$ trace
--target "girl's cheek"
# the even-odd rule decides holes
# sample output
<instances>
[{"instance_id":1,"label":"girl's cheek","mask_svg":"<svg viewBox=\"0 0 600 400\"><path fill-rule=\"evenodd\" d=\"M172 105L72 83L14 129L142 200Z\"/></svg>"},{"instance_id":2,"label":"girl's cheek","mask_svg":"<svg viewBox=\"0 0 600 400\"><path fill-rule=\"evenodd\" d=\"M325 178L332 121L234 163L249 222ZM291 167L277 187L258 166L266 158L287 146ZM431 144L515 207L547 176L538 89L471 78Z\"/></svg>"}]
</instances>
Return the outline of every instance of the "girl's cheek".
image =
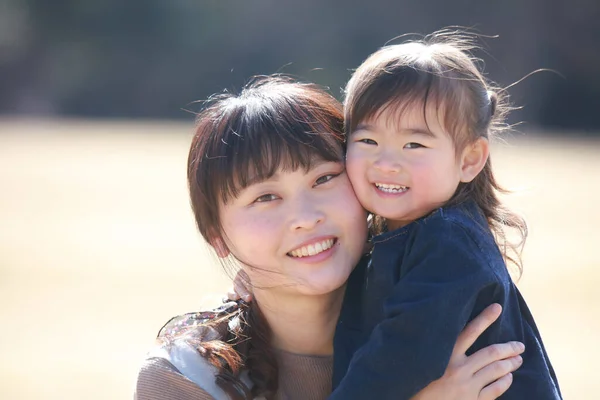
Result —
<instances>
[{"instance_id":1,"label":"girl's cheek","mask_svg":"<svg viewBox=\"0 0 600 400\"><path fill-rule=\"evenodd\" d=\"M358 173L362 168L361 168L359 159L355 157L349 157L346 161L346 170L347 178L348 178L350 182L355 183L356 179L357 179Z\"/></svg>"},{"instance_id":2,"label":"girl's cheek","mask_svg":"<svg viewBox=\"0 0 600 400\"><path fill-rule=\"evenodd\" d=\"M353 187L352 183L350 179L345 180L343 188L339 192L338 198L340 203L345 205L343 207L354 208L358 208L363 209L360 205Z\"/></svg>"}]
</instances>

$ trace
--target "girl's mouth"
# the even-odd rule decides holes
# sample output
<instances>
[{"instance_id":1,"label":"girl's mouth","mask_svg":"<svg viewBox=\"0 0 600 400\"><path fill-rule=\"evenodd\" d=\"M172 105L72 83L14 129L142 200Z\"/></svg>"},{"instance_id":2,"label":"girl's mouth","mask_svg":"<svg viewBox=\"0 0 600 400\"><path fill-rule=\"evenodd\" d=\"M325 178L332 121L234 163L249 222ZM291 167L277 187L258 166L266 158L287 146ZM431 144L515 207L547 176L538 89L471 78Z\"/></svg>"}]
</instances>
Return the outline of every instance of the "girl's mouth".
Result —
<instances>
[{"instance_id":1,"label":"girl's mouth","mask_svg":"<svg viewBox=\"0 0 600 400\"><path fill-rule=\"evenodd\" d=\"M392 184L378 183L374 183L375 187L380 191L385 193L394 194L398 194L406 192L409 188L405 186Z\"/></svg>"}]
</instances>

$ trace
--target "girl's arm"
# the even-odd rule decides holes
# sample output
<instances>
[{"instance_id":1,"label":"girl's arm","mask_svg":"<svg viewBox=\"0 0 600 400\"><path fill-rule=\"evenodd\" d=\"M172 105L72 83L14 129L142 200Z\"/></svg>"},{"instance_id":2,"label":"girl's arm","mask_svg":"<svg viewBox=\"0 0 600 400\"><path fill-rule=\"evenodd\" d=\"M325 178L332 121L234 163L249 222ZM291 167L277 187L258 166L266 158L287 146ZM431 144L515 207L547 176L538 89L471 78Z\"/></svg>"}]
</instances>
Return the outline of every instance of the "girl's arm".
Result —
<instances>
[{"instance_id":1,"label":"girl's arm","mask_svg":"<svg viewBox=\"0 0 600 400\"><path fill-rule=\"evenodd\" d=\"M363 286L355 288L351 276L348 285L334 343L334 390L330 399L394 398L407 400L431 383L443 376L450 359L455 342L466 324L491 303L500 303L504 307L506 291L510 289L499 280L495 270L486 264L487 253L483 252L463 226L444 219L432 217L411 231L406 252L391 253L396 249L385 247L386 243L381 243L377 254L377 244L372 257L372 268L367 270L366 281L357 275L356 281ZM498 321L486 331L470 350L476 351L490 344L523 339L523 334L512 326L501 327Z\"/></svg>"},{"instance_id":2,"label":"girl's arm","mask_svg":"<svg viewBox=\"0 0 600 400\"><path fill-rule=\"evenodd\" d=\"M512 382L512 373L522 365L522 359L519 355L525 350L521 342L510 342L486 347L469 356L465 354L467 350L486 329L498 318L501 312L501 306L497 304L492 304L468 324L459 336L454 347L450 361L442 377L431 383L410 399L413 400L434 400L438 399L453 400L490 400L498 398L509 388Z\"/></svg>"},{"instance_id":3,"label":"girl's arm","mask_svg":"<svg viewBox=\"0 0 600 400\"><path fill-rule=\"evenodd\" d=\"M233 282L233 286L229 289L226 296L223 300L224 302L228 301L236 301L241 299L249 303L252 299L252 290L249 276L247 274L244 270L240 269L236 274Z\"/></svg>"},{"instance_id":4,"label":"girl's arm","mask_svg":"<svg viewBox=\"0 0 600 400\"><path fill-rule=\"evenodd\" d=\"M522 359L519 355L525 350L521 342L510 342L488 346L469 356L465 354L477 339L500 315L502 309L499 304L492 304L482 311L478 316L468 323L457 339L448 365L442 377L432 382L414 396L410 400L436 400L442 398L448 400L489 400L496 399L506 391L512 383L512 373L522 365ZM247 301L251 300L251 287L248 276L241 270L234 279L233 287L227 294L228 300L237 300L241 298Z\"/></svg>"}]
</instances>

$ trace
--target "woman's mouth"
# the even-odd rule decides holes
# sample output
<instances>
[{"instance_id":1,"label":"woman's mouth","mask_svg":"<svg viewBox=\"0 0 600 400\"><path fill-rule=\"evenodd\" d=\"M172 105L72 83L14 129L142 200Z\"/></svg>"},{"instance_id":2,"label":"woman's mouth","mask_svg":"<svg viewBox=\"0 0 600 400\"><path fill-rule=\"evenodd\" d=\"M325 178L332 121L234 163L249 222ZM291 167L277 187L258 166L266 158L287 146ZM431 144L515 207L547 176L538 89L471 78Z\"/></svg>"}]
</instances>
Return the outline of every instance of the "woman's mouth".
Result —
<instances>
[{"instance_id":1,"label":"woman's mouth","mask_svg":"<svg viewBox=\"0 0 600 400\"><path fill-rule=\"evenodd\" d=\"M337 241L337 238L330 238L324 240L312 243L298 248L287 253L287 255L296 258L300 258L304 257L313 256L324 252L332 248Z\"/></svg>"}]
</instances>

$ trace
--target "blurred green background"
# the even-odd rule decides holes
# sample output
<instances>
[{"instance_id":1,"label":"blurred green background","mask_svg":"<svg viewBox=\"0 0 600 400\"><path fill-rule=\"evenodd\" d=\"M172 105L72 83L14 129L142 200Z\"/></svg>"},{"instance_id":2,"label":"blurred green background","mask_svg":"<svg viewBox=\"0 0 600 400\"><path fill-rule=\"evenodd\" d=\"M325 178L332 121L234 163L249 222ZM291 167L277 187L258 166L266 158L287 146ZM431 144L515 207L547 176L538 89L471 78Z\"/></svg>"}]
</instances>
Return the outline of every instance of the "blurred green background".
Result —
<instances>
[{"instance_id":1,"label":"blurred green background","mask_svg":"<svg viewBox=\"0 0 600 400\"><path fill-rule=\"evenodd\" d=\"M524 254L524 275L518 284L534 312L567 399L597 399L600 385L596 375L600 322L598 233L600 193L600 48L600 2L588 0L474 1L367 1L179 0L82 1L0 0L0 332L0 399L130 399L137 367L162 324L174 315L216 304L230 282L198 236L189 206L185 177L187 152L192 132L194 102L219 91L240 89L252 74L290 73L329 87L338 98L353 68L387 41L408 32L425 34L450 25L472 26L485 35L500 35L483 41L484 49L477 53L485 62L489 77L505 87L540 67L558 71L537 73L510 89L514 103L524 108L513 112L510 123L524 122L492 150L501 184L517 192L506 199L510 206L525 215L531 227Z\"/></svg>"},{"instance_id":2,"label":"blurred green background","mask_svg":"<svg viewBox=\"0 0 600 400\"><path fill-rule=\"evenodd\" d=\"M473 27L485 35L499 35L498 39L486 39L481 56L492 79L506 87L537 68L553 69L562 74L540 73L512 88L514 104L527 106L513 116L513 121L525 121L533 126L573 128L594 134L600 127L600 81L599 77L600 3L594 0L412 1L371 0L350 2L339 0L322 1L308 0L293 2L266 0L105 0L101 1L61 0L1 0L0 8L0 114L49 115L70 115L94 117L186 118L182 108L217 91L240 88L251 75L287 72L330 87L337 96L352 71L366 56L391 39L408 32L425 34L450 25Z\"/></svg>"}]
</instances>

